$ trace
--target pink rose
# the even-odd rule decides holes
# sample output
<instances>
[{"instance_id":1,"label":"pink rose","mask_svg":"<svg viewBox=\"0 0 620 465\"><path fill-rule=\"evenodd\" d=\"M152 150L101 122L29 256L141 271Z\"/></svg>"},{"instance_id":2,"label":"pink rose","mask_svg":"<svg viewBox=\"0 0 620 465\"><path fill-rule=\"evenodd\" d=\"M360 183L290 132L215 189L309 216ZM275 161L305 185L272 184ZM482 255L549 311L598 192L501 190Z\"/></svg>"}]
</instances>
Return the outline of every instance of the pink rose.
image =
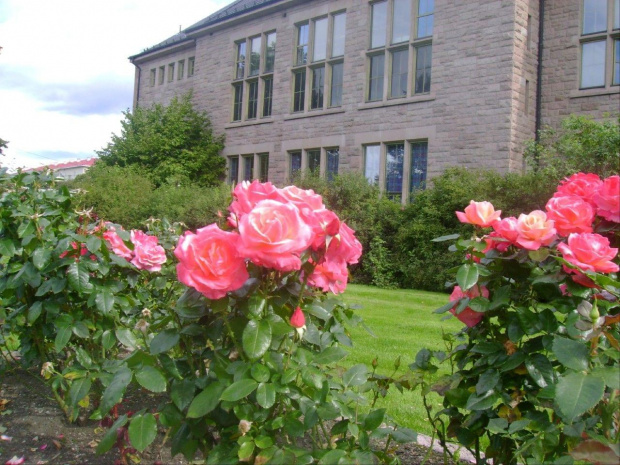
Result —
<instances>
[{"instance_id":1,"label":"pink rose","mask_svg":"<svg viewBox=\"0 0 620 465\"><path fill-rule=\"evenodd\" d=\"M548 246L556 237L556 231L553 220L548 220L545 212L538 210L534 210L529 215L521 214L518 219L516 227L518 235L516 242L517 245L528 250L537 250L542 246Z\"/></svg>"},{"instance_id":2,"label":"pink rose","mask_svg":"<svg viewBox=\"0 0 620 465\"><path fill-rule=\"evenodd\" d=\"M563 236L567 236L572 233L592 232L592 224L594 217L594 211L591 205L580 197L572 195L563 197L554 197L549 200L546 205L547 214L548 218L554 221L554 225L559 235Z\"/></svg>"},{"instance_id":3,"label":"pink rose","mask_svg":"<svg viewBox=\"0 0 620 465\"><path fill-rule=\"evenodd\" d=\"M561 197L574 195L580 197L585 201L595 207L593 197L602 182L599 176L595 174L576 173L562 181L553 197Z\"/></svg>"},{"instance_id":4,"label":"pink rose","mask_svg":"<svg viewBox=\"0 0 620 465\"><path fill-rule=\"evenodd\" d=\"M513 217L507 217L492 224L494 231L487 237L495 243L494 248L501 252L505 252L512 244L515 244L518 237L517 224L517 218ZM507 241L501 241L493 240L493 237L500 237Z\"/></svg>"},{"instance_id":5,"label":"pink rose","mask_svg":"<svg viewBox=\"0 0 620 465\"><path fill-rule=\"evenodd\" d=\"M178 260L177 271L179 281L195 289L210 299L215 300L222 298L229 292L241 288L249 277L244 258L240 256L237 251L240 239L237 233L223 231L215 223L197 230L195 234L190 231L185 232L180 238L174 253Z\"/></svg>"},{"instance_id":6,"label":"pink rose","mask_svg":"<svg viewBox=\"0 0 620 465\"><path fill-rule=\"evenodd\" d=\"M326 254L326 259L333 260L340 259L349 264L357 264L362 253L362 246L358 239L355 237L355 233L346 223L342 222L340 225L339 233L331 241Z\"/></svg>"},{"instance_id":7,"label":"pink rose","mask_svg":"<svg viewBox=\"0 0 620 465\"><path fill-rule=\"evenodd\" d=\"M271 200L263 200L258 203L255 208L239 220L239 231L241 238L239 249L241 255L248 258L257 265L284 271L300 270L301 266L300 254L308 248L312 242L314 236L312 228L302 220L299 210L294 205Z\"/></svg>"},{"instance_id":8,"label":"pink rose","mask_svg":"<svg viewBox=\"0 0 620 465\"><path fill-rule=\"evenodd\" d=\"M605 179L599 187L599 188L594 195L594 199L597 209L597 214L609 221L620 223L620 176L616 175Z\"/></svg>"},{"instance_id":9,"label":"pink rose","mask_svg":"<svg viewBox=\"0 0 620 465\"><path fill-rule=\"evenodd\" d=\"M457 314L456 310L459 301L465 298L473 299L480 296L488 298L489 292L485 286L480 286L476 285L464 293L458 284L453 291L449 298L450 301L455 303L454 307L449 311L470 328L476 326L483 318L483 313L477 312L469 307L467 307Z\"/></svg>"},{"instance_id":10,"label":"pink rose","mask_svg":"<svg viewBox=\"0 0 620 465\"><path fill-rule=\"evenodd\" d=\"M322 198L319 194L317 194L312 190L303 190L293 185L280 189L280 194L287 200L296 205L302 212L306 209L310 211L317 211L325 209Z\"/></svg>"},{"instance_id":11,"label":"pink rose","mask_svg":"<svg viewBox=\"0 0 620 465\"><path fill-rule=\"evenodd\" d=\"M73 250L70 250L62 252L59 256L60 259L64 258L70 254L73 255L77 256L78 247L80 250L79 255L82 256L86 255L88 252L86 245L82 243L79 247L77 242L73 241L70 245ZM96 256L95 259L96 261ZM76 260L77 262L77 257Z\"/></svg>"},{"instance_id":12,"label":"pink rose","mask_svg":"<svg viewBox=\"0 0 620 465\"><path fill-rule=\"evenodd\" d=\"M115 254L121 257L128 259L132 259L133 252L126 246L124 242L121 238L116 232L115 227L110 224L106 225L107 229L103 234L103 238L107 241L110 246Z\"/></svg>"},{"instance_id":13,"label":"pink rose","mask_svg":"<svg viewBox=\"0 0 620 465\"><path fill-rule=\"evenodd\" d=\"M305 325L305 317L300 307L297 307L294 311L290 319L290 324L295 328L303 328Z\"/></svg>"},{"instance_id":14,"label":"pink rose","mask_svg":"<svg viewBox=\"0 0 620 465\"><path fill-rule=\"evenodd\" d=\"M134 245L134 256L130 263L134 264L138 269L143 269L151 272L160 271L161 269L161 265L166 262L166 256L165 251L162 247L158 245L158 240L156 236L150 236L139 230L131 230L131 241Z\"/></svg>"},{"instance_id":15,"label":"pink rose","mask_svg":"<svg viewBox=\"0 0 620 465\"><path fill-rule=\"evenodd\" d=\"M324 209L325 210L320 210L314 213L315 220L310 223L313 227L315 237L313 241L312 248L315 250L325 249L327 237L337 235L340 229L340 221L337 215L330 210Z\"/></svg>"},{"instance_id":16,"label":"pink rose","mask_svg":"<svg viewBox=\"0 0 620 465\"><path fill-rule=\"evenodd\" d=\"M335 295L345 291L348 279L348 274L347 265L345 261L341 259L325 259L319 264L317 264L313 272L308 278L308 284L313 287L319 288L325 292L332 291Z\"/></svg>"},{"instance_id":17,"label":"pink rose","mask_svg":"<svg viewBox=\"0 0 620 465\"><path fill-rule=\"evenodd\" d=\"M465 208L464 212L457 211L456 214L460 222L472 224L483 227L490 227L495 221L499 220L501 214L501 210L496 211L491 203L486 201L478 202L471 200L469 206Z\"/></svg>"},{"instance_id":18,"label":"pink rose","mask_svg":"<svg viewBox=\"0 0 620 465\"><path fill-rule=\"evenodd\" d=\"M590 271L606 273L616 272L619 270L619 266L611 261L617 256L618 248L611 248L610 243L608 239L598 234L588 233L574 233L569 235L567 243L560 243L557 248L562 254L565 260L583 271Z\"/></svg>"},{"instance_id":19,"label":"pink rose","mask_svg":"<svg viewBox=\"0 0 620 465\"><path fill-rule=\"evenodd\" d=\"M269 182L262 183L257 180L252 182L244 181L236 185L233 192L234 200L229 207L231 214L229 222L235 227L239 218L248 213L255 207L257 203L263 200L277 200L282 201L283 197L275 186Z\"/></svg>"}]
</instances>

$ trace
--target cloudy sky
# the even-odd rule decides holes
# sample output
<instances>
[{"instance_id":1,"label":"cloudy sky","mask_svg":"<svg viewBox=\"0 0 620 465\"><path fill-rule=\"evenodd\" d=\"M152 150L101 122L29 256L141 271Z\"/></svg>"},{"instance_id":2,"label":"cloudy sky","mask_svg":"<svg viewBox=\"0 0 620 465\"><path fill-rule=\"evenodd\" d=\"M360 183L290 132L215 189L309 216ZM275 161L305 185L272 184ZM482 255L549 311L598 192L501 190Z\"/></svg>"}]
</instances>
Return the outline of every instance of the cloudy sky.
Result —
<instances>
[{"instance_id":1,"label":"cloudy sky","mask_svg":"<svg viewBox=\"0 0 620 465\"><path fill-rule=\"evenodd\" d=\"M113 133L119 134L123 111L132 108L134 68L127 58L160 42L209 15L233 0L0 0L0 121L0 138L10 142L0 159L0 165L14 169L18 167L36 167L47 164L91 157L109 142Z\"/></svg>"}]
</instances>

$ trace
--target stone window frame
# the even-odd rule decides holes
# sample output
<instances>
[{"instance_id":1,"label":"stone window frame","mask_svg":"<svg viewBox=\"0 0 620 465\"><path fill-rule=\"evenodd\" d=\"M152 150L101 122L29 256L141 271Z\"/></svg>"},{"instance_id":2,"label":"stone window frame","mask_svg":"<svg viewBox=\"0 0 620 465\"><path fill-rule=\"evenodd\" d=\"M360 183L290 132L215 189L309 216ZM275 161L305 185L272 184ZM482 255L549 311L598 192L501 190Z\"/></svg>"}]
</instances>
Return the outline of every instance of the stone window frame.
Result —
<instances>
[{"instance_id":1,"label":"stone window frame","mask_svg":"<svg viewBox=\"0 0 620 465\"><path fill-rule=\"evenodd\" d=\"M274 28L267 31L238 39L234 43L233 51L234 55L233 61L232 86L232 103L231 122L237 123L267 118L271 118L272 113L275 66L275 55L277 48L277 32ZM269 40L270 36L275 36L275 45L273 49L273 53L269 55L274 62L272 69L267 69L267 61L269 48ZM260 45L258 53L252 51L252 45L260 38ZM235 106L239 104L238 93L241 92L241 111ZM244 48L244 53L241 57L241 48ZM237 90L241 85L241 91ZM250 100L250 96L255 97Z\"/></svg>"},{"instance_id":2,"label":"stone window frame","mask_svg":"<svg viewBox=\"0 0 620 465\"><path fill-rule=\"evenodd\" d=\"M579 91L598 90L606 90L617 89L620 84L620 70L615 61L620 47L620 0L607 0L606 19L606 29L598 31L586 32L584 30L586 17L586 3L593 0L582 0L580 3L580 16L579 27L580 31L579 46L579 63L578 82L577 84ZM604 60L603 83L596 85L584 85L584 55L586 52L586 47L596 43L600 43L604 44Z\"/></svg>"},{"instance_id":3,"label":"stone window frame","mask_svg":"<svg viewBox=\"0 0 620 465\"><path fill-rule=\"evenodd\" d=\"M227 157L227 180L229 184L234 185L244 181L249 181L258 180L261 182L267 182L269 178L269 152L259 152L255 153L246 153L231 155ZM251 174L247 177L248 172Z\"/></svg>"},{"instance_id":4,"label":"stone window frame","mask_svg":"<svg viewBox=\"0 0 620 465\"><path fill-rule=\"evenodd\" d=\"M286 164L286 179L291 183L299 170L302 177L308 174L313 174L331 181L336 174L338 176L340 160L340 147L337 145L328 145L321 147L311 147L299 149L288 150ZM335 152L337 155L336 170L334 171L329 169L328 157ZM299 169L293 170L293 156L299 156ZM313 157L318 154L319 162L318 166L312 167Z\"/></svg>"},{"instance_id":5,"label":"stone window frame","mask_svg":"<svg viewBox=\"0 0 620 465\"><path fill-rule=\"evenodd\" d=\"M398 200L402 204L408 203L412 197L414 190L419 189L424 189L426 186L428 171L428 154L429 140L425 138L416 138L414 139L407 139L371 142L363 144L362 149L363 157L361 167L363 175L368 179L369 183L376 185L379 189L381 195L385 195L394 200ZM400 175L402 179L401 190L400 194L395 192L391 193L387 193L387 179L388 147L398 145L403 145L403 165ZM415 161L413 154L415 145L425 146L424 158L425 166L422 175L422 187L412 186L413 162ZM376 181L372 182L368 177L367 166L369 147L379 148L378 159L379 170L376 174Z\"/></svg>"},{"instance_id":6,"label":"stone window frame","mask_svg":"<svg viewBox=\"0 0 620 465\"><path fill-rule=\"evenodd\" d=\"M295 29L291 73L291 98L290 113L295 114L300 114L342 107L346 37L346 9L339 9L306 20L295 23ZM316 34L317 24L323 20L327 21L326 25L325 54L314 61L317 35ZM336 18L344 15L342 54L334 54L336 24ZM318 99L313 96L318 69L322 72L322 90ZM334 75L333 69L341 64L340 83L336 83L332 80L339 74ZM300 43L302 28L308 26L307 43ZM300 51L305 52L305 58L300 61ZM298 79L303 79L303 85L300 88ZM332 89L339 89L339 93L333 94ZM296 98L299 94L302 98Z\"/></svg>"},{"instance_id":7,"label":"stone window frame","mask_svg":"<svg viewBox=\"0 0 620 465\"><path fill-rule=\"evenodd\" d=\"M394 5L397 0L370 0L368 4L368 38L366 56L366 74L365 103L384 102L417 96L431 94L432 70L432 52L433 34L418 37L419 19L426 17L431 17L434 24L435 9L433 0L433 9L431 13L420 14L420 7L423 2L429 0L410 0L411 18L409 25L409 39L398 42L392 42L393 36L394 14ZM400 52L408 49L407 62L407 90L405 94L396 96L392 95L392 84L393 58L395 53ZM430 47L430 77L427 91L416 92L416 79L418 52L419 48ZM386 19L384 44L373 47L373 7L380 4L386 4ZM383 69L381 95L376 95L371 100L371 69L372 59L383 55Z\"/></svg>"}]
</instances>

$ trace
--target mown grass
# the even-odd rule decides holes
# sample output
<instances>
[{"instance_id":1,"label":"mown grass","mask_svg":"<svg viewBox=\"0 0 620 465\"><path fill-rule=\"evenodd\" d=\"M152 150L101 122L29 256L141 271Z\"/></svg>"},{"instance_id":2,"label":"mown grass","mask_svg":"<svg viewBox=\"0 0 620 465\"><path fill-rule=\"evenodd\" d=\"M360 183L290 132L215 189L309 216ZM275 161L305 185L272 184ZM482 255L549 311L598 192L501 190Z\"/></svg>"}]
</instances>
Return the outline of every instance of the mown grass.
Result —
<instances>
[{"instance_id":1,"label":"mown grass","mask_svg":"<svg viewBox=\"0 0 620 465\"><path fill-rule=\"evenodd\" d=\"M354 345L346 359L346 364L351 366L361 362L369 365L376 356L379 363L378 372L388 375L394 373L394 362L400 355L401 363L398 373L404 374L420 349L443 350L442 332L456 332L462 328L462 324L454 318L442 321L442 316L432 312L447 303L449 297L445 294L412 290L387 290L361 285L349 285L343 297L348 304L361 307L357 311L376 337L371 336L365 329L360 327L352 329L352 337ZM400 392L392 388L386 398L378 401L376 407L384 407L391 416L400 424L426 434L431 433L422 401L420 390ZM434 395L430 398L435 405L440 404L440 398Z\"/></svg>"}]
</instances>

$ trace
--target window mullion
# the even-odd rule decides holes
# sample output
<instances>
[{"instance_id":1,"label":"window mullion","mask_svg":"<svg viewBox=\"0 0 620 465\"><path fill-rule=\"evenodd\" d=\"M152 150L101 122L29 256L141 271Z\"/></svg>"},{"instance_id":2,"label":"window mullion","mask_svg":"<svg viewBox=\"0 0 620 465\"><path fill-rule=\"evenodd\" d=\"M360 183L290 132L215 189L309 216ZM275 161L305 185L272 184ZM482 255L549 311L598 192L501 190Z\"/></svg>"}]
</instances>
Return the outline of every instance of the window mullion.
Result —
<instances>
[{"instance_id":1,"label":"window mullion","mask_svg":"<svg viewBox=\"0 0 620 465\"><path fill-rule=\"evenodd\" d=\"M386 175L387 153L387 147L385 143L380 143L380 155L379 178L379 189L381 194L384 194L386 190Z\"/></svg>"},{"instance_id":2,"label":"window mullion","mask_svg":"<svg viewBox=\"0 0 620 465\"><path fill-rule=\"evenodd\" d=\"M407 141L404 141L403 173L403 179L401 193L401 198L403 203L408 203L408 198L410 185L411 169L411 153L412 151L411 142Z\"/></svg>"}]
</instances>

